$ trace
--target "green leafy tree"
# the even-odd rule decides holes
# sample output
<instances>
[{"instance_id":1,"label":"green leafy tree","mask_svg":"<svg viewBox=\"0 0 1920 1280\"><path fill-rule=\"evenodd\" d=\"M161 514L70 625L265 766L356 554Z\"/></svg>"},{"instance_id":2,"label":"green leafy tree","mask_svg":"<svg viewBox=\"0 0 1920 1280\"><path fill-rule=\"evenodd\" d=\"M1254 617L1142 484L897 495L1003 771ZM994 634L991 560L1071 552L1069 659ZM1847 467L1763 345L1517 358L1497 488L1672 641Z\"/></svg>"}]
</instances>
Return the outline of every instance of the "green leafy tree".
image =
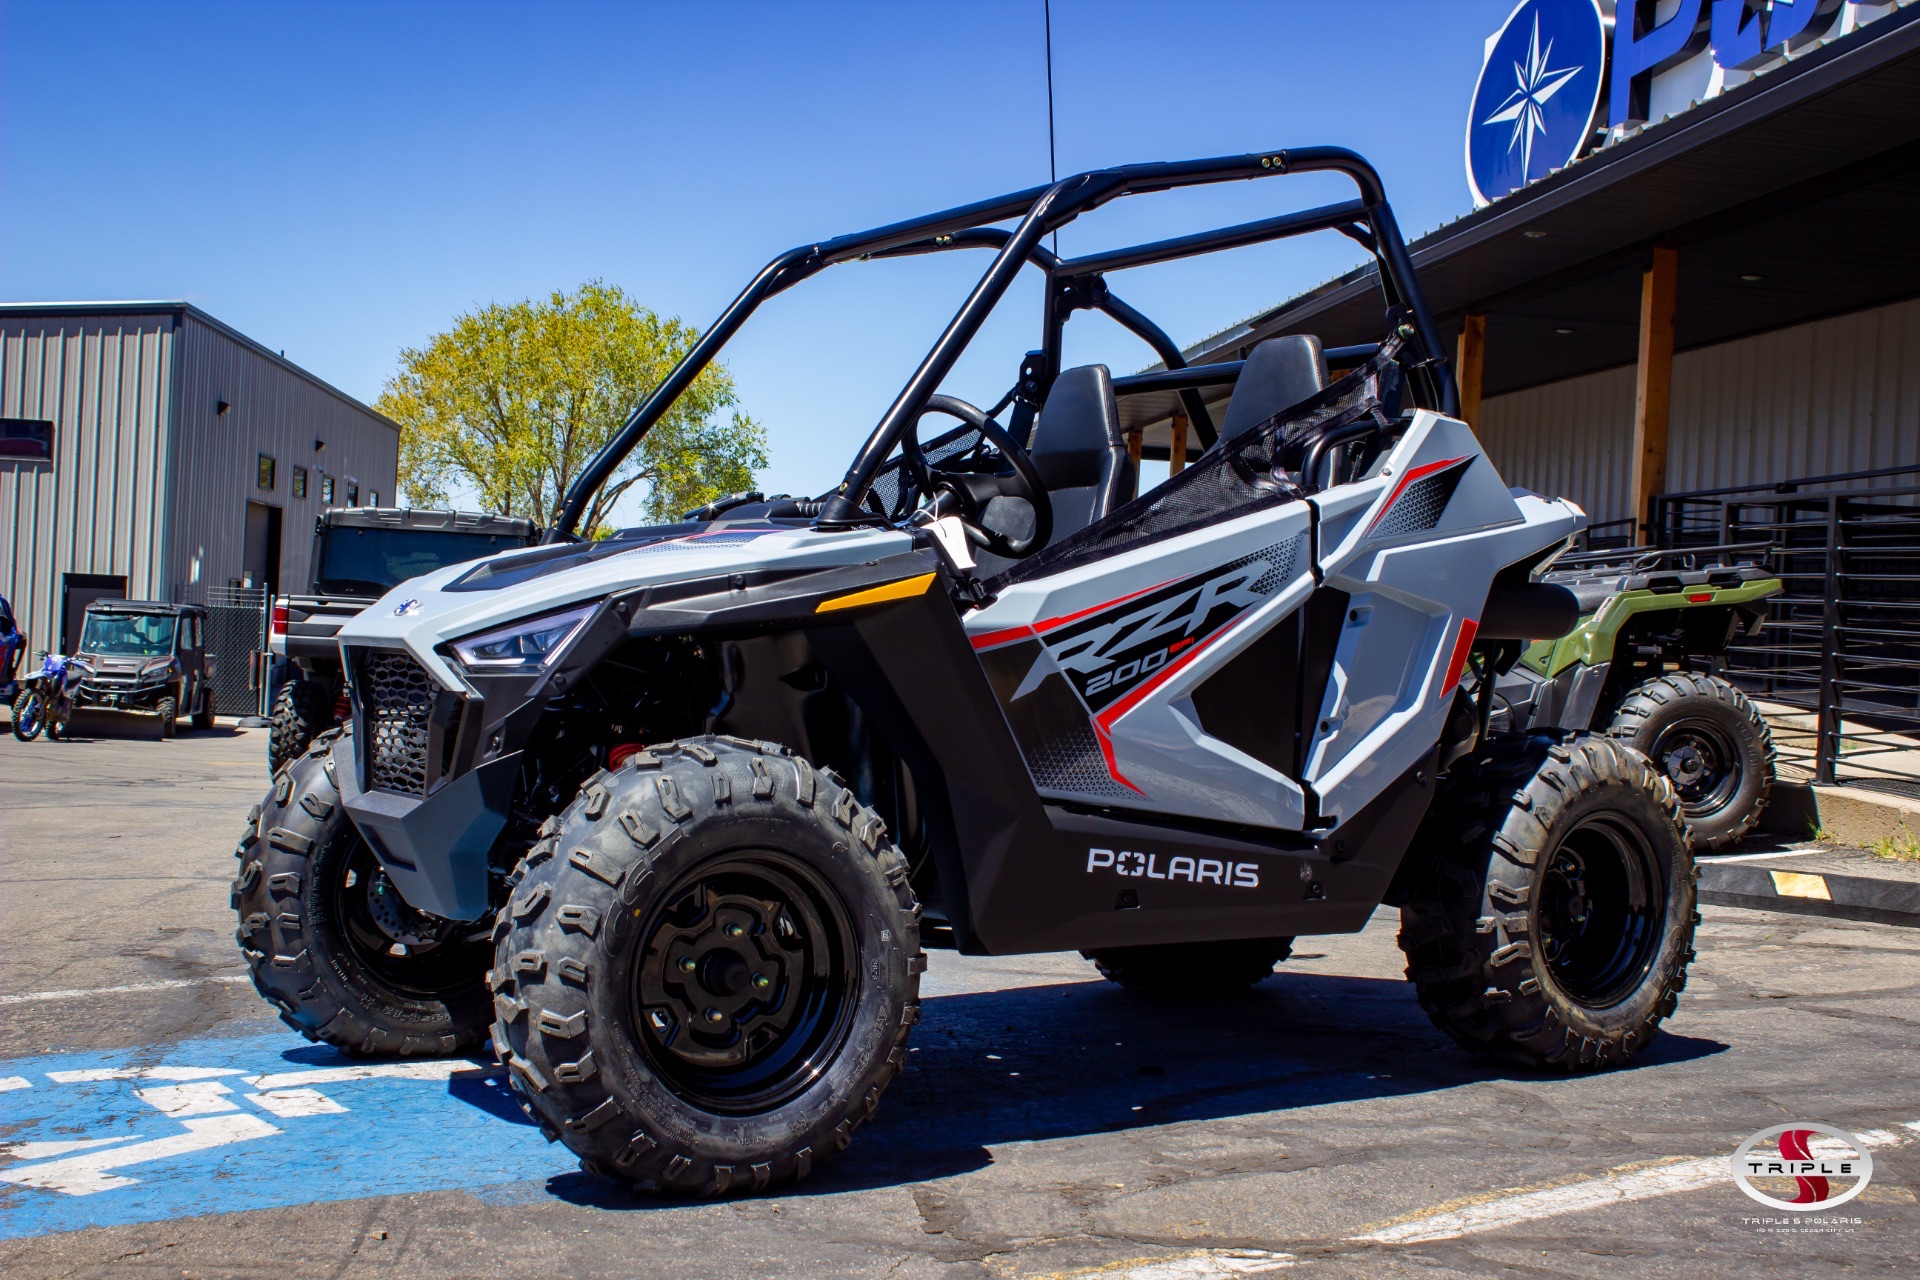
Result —
<instances>
[{"instance_id":1,"label":"green leafy tree","mask_svg":"<svg viewBox=\"0 0 1920 1280\"><path fill-rule=\"evenodd\" d=\"M408 501L418 506L444 506L453 487L471 488L487 508L550 526L569 487L630 414L698 339L697 331L675 319L663 319L615 287L595 281L545 298L488 306L461 317L422 348L403 350L400 370L385 388L375 408L400 424L400 482ZM644 485L643 507L649 521L669 520L722 494L753 488L754 472L767 465L765 429L738 408L735 387L724 367L707 368L595 496L582 521L582 532L602 536L614 504L633 486Z\"/></svg>"}]
</instances>

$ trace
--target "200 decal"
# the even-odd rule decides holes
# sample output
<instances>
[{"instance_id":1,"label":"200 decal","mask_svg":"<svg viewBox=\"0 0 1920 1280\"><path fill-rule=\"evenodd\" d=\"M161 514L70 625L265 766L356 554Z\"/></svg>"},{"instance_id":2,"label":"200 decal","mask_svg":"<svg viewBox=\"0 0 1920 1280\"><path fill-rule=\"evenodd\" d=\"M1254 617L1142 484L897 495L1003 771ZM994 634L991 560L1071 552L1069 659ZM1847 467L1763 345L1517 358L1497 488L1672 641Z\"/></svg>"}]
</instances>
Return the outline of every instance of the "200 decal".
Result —
<instances>
[{"instance_id":1,"label":"200 decal","mask_svg":"<svg viewBox=\"0 0 1920 1280\"><path fill-rule=\"evenodd\" d=\"M1162 867L1158 853L1089 848L1086 870L1089 874L1110 869L1115 875L1162 880L1180 880L1239 888L1257 888L1260 882L1258 864L1250 862L1232 862L1211 858L1174 855Z\"/></svg>"}]
</instances>

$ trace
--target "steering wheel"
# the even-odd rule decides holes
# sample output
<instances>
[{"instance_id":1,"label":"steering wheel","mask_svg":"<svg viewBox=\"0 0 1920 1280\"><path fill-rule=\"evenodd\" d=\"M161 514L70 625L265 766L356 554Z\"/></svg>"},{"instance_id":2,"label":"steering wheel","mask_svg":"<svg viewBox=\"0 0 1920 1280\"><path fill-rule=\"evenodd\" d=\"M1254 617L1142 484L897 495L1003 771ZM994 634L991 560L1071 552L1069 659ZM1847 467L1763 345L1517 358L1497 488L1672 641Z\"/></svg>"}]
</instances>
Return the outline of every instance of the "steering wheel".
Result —
<instances>
[{"instance_id":1,"label":"steering wheel","mask_svg":"<svg viewBox=\"0 0 1920 1280\"><path fill-rule=\"evenodd\" d=\"M1052 534L1053 512L1046 488L1028 453L1000 425L979 408L955 397L939 394L931 396L909 430L902 435L902 460L920 493L931 499L928 509L937 517L956 514L966 526L969 540L997 556L1010 559L1024 558L1046 546ZM960 419L993 445L1013 471L979 471L928 462L918 438L919 418L936 412ZM996 497L1022 498L1034 512L1033 528L1027 536L1017 539L988 527L983 520L986 507Z\"/></svg>"}]
</instances>

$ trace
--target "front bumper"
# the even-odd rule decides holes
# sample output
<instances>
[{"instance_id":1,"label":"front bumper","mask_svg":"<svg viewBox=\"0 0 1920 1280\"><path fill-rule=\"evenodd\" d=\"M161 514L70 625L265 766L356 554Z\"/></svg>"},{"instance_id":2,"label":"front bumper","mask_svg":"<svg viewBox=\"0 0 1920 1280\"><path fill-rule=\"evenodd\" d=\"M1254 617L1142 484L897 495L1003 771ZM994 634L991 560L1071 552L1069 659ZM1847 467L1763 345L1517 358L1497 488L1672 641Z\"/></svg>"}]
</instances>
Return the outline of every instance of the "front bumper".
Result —
<instances>
[{"instance_id":1,"label":"front bumper","mask_svg":"<svg viewBox=\"0 0 1920 1280\"><path fill-rule=\"evenodd\" d=\"M160 700L171 692L168 683L138 685L128 682L111 682L90 678L82 682L75 700L76 706L101 707L120 710L155 711Z\"/></svg>"}]
</instances>

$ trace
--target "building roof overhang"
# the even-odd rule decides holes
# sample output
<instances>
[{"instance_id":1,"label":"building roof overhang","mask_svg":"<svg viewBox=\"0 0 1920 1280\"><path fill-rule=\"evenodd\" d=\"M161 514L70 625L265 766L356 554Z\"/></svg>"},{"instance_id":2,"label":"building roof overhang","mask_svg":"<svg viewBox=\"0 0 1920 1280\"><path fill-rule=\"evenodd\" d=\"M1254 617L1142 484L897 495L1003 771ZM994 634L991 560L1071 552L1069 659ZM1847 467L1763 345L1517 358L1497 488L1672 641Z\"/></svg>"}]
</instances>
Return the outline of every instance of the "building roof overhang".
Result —
<instances>
[{"instance_id":1,"label":"building roof overhang","mask_svg":"<svg viewBox=\"0 0 1920 1280\"><path fill-rule=\"evenodd\" d=\"M1683 113L1668 118L1413 242L1410 248L1429 305L1444 327L1456 333L1465 313L1488 315L1485 394L1496 394L1634 362L1642 273L1655 245L1680 250L1676 347L1684 350L1920 294L1920 4L1894 13ZM1371 266L1352 272L1195 345L1187 357L1195 363L1237 359L1256 341L1284 333L1316 333L1328 347L1372 341L1380 328L1382 301Z\"/></svg>"}]
</instances>

